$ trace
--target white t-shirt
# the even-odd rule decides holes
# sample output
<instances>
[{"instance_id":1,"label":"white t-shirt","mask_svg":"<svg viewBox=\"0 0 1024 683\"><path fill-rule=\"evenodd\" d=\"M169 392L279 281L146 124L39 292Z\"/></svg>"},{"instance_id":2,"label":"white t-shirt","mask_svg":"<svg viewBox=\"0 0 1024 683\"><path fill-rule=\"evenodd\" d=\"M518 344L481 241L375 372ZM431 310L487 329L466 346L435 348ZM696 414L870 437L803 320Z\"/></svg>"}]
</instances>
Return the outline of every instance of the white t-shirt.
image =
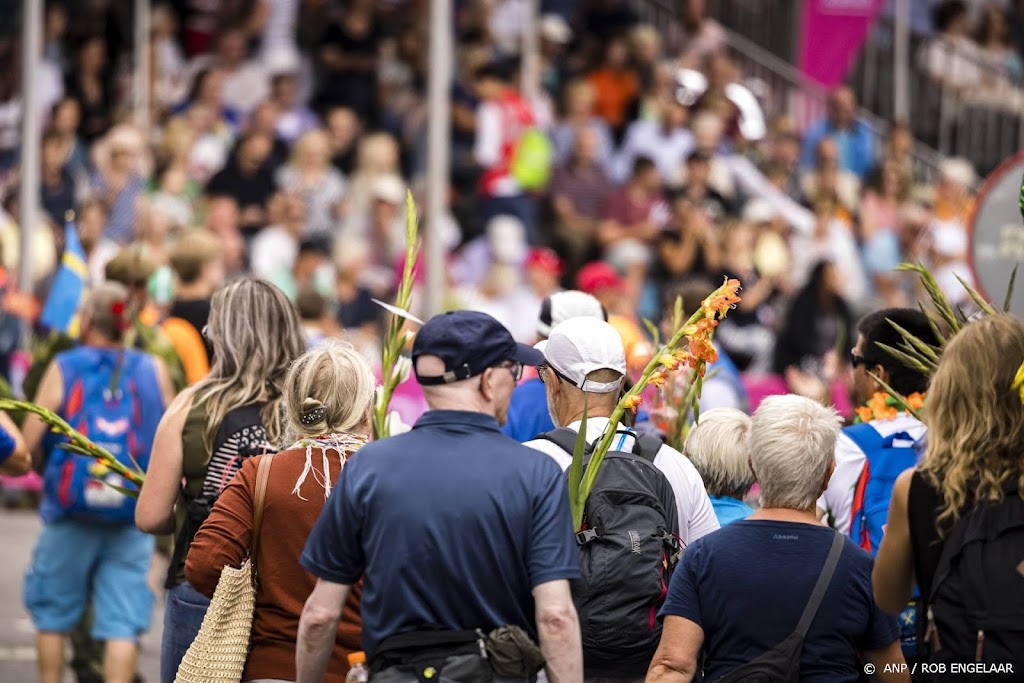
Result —
<instances>
[{"instance_id":1,"label":"white t-shirt","mask_svg":"<svg viewBox=\"0 0 1024 683\"><path fill-rule=\"evenodd\" d=\"M825 492L819 499L817 505L820 510L831 515L834 519L833 527L842 533L849 534L855 488L866 460L866 455L847 435L844 429L837 440L835 453L836 467ZM911 415L901 414L892 419L871 421L871 426L884 438L905 431L915 442L920 440L926 432L926 426ZM894 445L905 445L898 441Z\"/></svg>"},{"instance_id":2,"label":"white t-shirt","mask_svg":"<svg viewBox=\"0 0 1024 683\"><path fill-rule=\"evenodd\" d=\"M665 476L672 488L675 497L680 527L680 536L686 545L720 528L701 476L687 458L678 451L664 444L655 457L654 464ZM523 445L548 453L566 471L571 464L572 456L553 442L539 439L527 442ZM588 418L587 429L587 438L590 443L600 437L610 420L605 417ZM617 438L613 443L613 450L630 450L633 446L633 438L627 435L620 446ZM567 426L572 430L579 431L580 422L575 422Z\"/></svg>"}]
</instances>

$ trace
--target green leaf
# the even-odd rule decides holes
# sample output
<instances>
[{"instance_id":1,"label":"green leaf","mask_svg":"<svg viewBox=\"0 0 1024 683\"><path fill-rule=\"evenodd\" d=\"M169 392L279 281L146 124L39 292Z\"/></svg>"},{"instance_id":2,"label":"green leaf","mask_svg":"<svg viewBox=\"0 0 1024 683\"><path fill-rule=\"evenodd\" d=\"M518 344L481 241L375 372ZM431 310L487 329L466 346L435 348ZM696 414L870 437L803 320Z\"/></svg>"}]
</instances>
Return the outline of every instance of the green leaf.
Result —
<instances>
[{"instance_id":1,"label":"green leaf","mask_svg":"<svg viewBox=\"0 0 1024 683\"><path fill-rule=\"evenodd\" d=\"M881 342L875 342L877 346L898 360L908 367L923 374L930 374L932 367L930 367L917 357L913 356Z\"/></svg>"},{"instance_id":2,"label":"green leaf","mask_svg":"<svg viewBox=\"0 0 1024 683\"><path fill-rule=\"evenodd\" d=\"M941 349L946 345L947 341L946 340L934 319L926 309L923 303L919 301L918 306L922 313L926 318L938 345Z\"/></svg>"},{"instance_id":3,"label":"green leaf","mask_svg":"<svg viewBox=\"0 0 1024 683\"><path fill-rule=\"evenodd\" d=\"M568 475L569 497L574 531L580 530L586 497L581 496L581 485L583 474L583 464L587 443L587 423L588 417L587 394L584 394L584 409L579 431L575 443Z\"/></svg>"},{"instance_id":4,"label":"green leaf","mask_svg":"<svg viewBox=\"0 0 1024 683\"><path fill-rule=\"evenodd\" d=\"M660 332L655 324L647 318L645 318L641 321L651 336L654 347L660 346Z\"/></svg>"},{"instance_id":5,"label":"green leaf","mask_svg":"<svg viewBox=\"0 0 1024 683\"><path fill-rule=\"evenodd\" d=\"M954 274L954 275L978 306L983 311L988 315L995 315L997 312L987 300L968 282L958 274Z\"/></svg>"},{"instance_id":6,"label":"green leaf","mask_svg":"<svg viewBox=\"0 0 1024 683\"><path fill-rule=\"evenodd\" d=\"M912 272L916 273L924 286L933 304L940 316L946 323L954 334L960 330L962 326L961 320L957 316L929 269L920 263L914 264L904 263L897 267L896 271Z\"/></svg>"},{"instance_id":7,"label":"green leaf","mask_svg":"<svg viewBox=\"0 0 1024 683\"><path fill-rule=\"evenodd\" d=\"M887 318L887 323L901 335L905 342L915 349L920 355L924 356L937 363L939 359L939 354L935 349L892 320Z\"/></svg>"},{"instance_id":8,"label":"green leaf","mask_svg":"<svg viewBox=\"0 0 1024 683\"><path fill-rule=\"evenodd\" d=\"M1009 313L1012 301L1019 262L1014 267L1011 274L1003 304L1003 312ZM1022 185L1022 197L1024 197L1024 185ZM1024 211L1024 207L1022 207L1022 211Z\"/></svg>"}]
</instances>

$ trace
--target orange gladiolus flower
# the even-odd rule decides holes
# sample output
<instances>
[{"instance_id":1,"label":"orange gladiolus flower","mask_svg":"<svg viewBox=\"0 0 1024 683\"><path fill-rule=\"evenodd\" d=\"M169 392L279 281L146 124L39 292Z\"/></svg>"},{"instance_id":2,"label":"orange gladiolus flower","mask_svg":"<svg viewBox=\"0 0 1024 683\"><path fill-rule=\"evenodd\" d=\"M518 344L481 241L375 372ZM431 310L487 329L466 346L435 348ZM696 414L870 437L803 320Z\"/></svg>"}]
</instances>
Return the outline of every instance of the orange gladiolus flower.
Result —
<instances>
[{"instance_id":1,"label":"orange gladiolus flower","mask_svg":"<svg viewBox=\"0 0 1024 683\"><path fill-rule=\"evenodd\" d=\"M649 384L653 385L657 387L661 387L664 383L666 379L666 374L662 371L655 371L649 376L648 380Z\"/></svg>"},{"instance_id":2,"label":"orange gladiolus flower","mask_svg":"<svg viewBox=\"0 0 1024 683\"><path fill-rule=\"evenodd\" d=\"M906 397L907 404L916 411L922 408L924 403L924 396L920 393L916 392Z\"/></svg>"},{"instance_id":3,"label":"orange gladiolus flower","mask_svg":"<svg viewBox=\"0 0 1024 683\"><path fill-rule=\"evenodd\" d=\"M862 422L869 422L873 419L873 415L871 409L866 406L861 406L856 409L857 415Z\"/></svg>"},{"instance_id":4,"label":"orange gladiolus flower","mask_svg":"<svg viewBox=\"0 0 1024 683\"><path fill-rule=\"evenodd\" d=\"M684 360L672 354L664 354L658 362L666 369L664 370L671 372L677 370Z\"/></svg>"},{"instance_id":5,"label":"orange gladiolus flower","mask_svg":"<svg viewBox=\"0 0 1024 683\"><path fill-rule=\"evenodd\" d=\"M717 352L709 340L705 337L692 337L689 342L689 352L694 359L712 363L716 362L718 358ZM694 367L693 362L690 367Z\"/></svg>"},{"instance_id":6,"label":"orange gladiolus flower","mask_svg":"<svg viewBox=\"0 0 1024 683\"><path fill-rule=\"evenodd\" d=\"M627 409L631 410L635 412L642 401L642 397L638 394L628 396L623 399L623 406Z\"/></svg>"},{"instance_id":7,"label":"orange gladiolus flower","mask_svg":"<svg viewBox=\"0 0 1024 683\"><path fill-rule=\"evenodd\" d=\"M741 285L740 281L735 279L727 279L723 287L715 294L709 297L701 303L706 313L705 317L709 319L714 318L716 314L720 317L725 317L729 309L734 306L742 300L737 294Z\"/></svg>"}]
</instances>

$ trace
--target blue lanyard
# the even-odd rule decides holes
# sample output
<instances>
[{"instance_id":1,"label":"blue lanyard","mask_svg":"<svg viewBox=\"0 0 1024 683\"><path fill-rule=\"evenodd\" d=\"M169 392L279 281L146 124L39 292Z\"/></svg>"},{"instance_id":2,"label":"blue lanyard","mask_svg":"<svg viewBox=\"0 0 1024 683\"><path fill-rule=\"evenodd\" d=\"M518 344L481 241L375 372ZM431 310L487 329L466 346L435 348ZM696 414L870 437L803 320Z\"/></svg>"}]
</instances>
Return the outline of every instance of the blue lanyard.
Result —
<instances>
[{"instance_id":1,"label":"blue lanyard","mask_svg":"<svg viewBox=\"0 0 1024 683\"><path fill-rule=\"evenodd\" d=\"M614 449L617 451L623 451L624 442L628 435L632 437L633 433L631 429L627 429L624 433L621 434L618 443L617 447Z\"/></svg>"}]
</instances>

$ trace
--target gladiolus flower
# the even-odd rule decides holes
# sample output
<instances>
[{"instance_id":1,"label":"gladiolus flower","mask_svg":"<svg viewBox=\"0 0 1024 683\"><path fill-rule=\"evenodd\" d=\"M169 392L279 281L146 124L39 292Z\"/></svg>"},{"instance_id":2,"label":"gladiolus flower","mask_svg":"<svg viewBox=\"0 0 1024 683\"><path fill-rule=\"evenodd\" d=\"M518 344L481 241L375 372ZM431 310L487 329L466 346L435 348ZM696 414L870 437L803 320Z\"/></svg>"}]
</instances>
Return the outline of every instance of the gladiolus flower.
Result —
<instances>
[{"instance_id":1,"label":"gladiolus flower","mask_svg":"<svg viewBox=\"0 0 1024 683\"><path fill-rule=\"evenodd\" d=\"M629 409L635 412L642 401L641 395L637 394L627 396L622 399L622 404L625 409Z\"/></svg>"},{"instance_id":2,"label":"gladiolus flower","mask_svg":"<svg viewBox=\"0 0 1024 683\"><path fill-rule=\"evenodd\" d=\"M733 279L726 279L724 285L717 291L702 302L702 306L705 310L705 318L714 318L716 314L720 317L725 317L729 309L733 307L742 300L737 294L741 285L739 280Z\"/></svg>"},{"instance_id":3,"label":"gladiolus flower","mask_svg":"<svg viewBox=\"0 0 1024 683\"><path fill-rule=\"evenodd\" d=\"M656 387L661 387L664 383L666 379L666 374L662 371L655 371L648 377L648 383Z\"/></svg>"},{"instance_id":4,"label":"gladiolus flower","mask_svg":"<svg viewBox=\"0 0 1024 683\"><path fill-rule=\"evenodd\" d=\"M397 384L401 384L408 380L410 376L412 367L412 360L404 356L399 356L396 361L392 369L392 379L397 379Z\"/></svg>"},{"instance_id":5,"label":"gladiolus flower","mask_svg":"<svg viewBox=\"0 0 1024 683\"><path fill-rule=\"evenodd\" d=\"M924 404L924 397L920 392L916 392L906 397L906 401L909 406L915 410L918 410L922 408Z\"/></svg>"},{"instance_id":6,"label":"gladiolus flower","mask_svg":"<svg viewBox=\"0 0 1024 683\"><path fill-rule=\"evenodd\" d=\"M672 372L678 369L685 359L683 359L671 354L664 354L658 362L669 372Z\"/></svg>"},{"instance_id":7,"label":"gladiolus flower","mask_svg":"<svg viewBox=\"0 0 1024 683\"><path fill-rule=\"evenodd\" d=\"M689 340L689 351L692 357L695 359L709 363L715 363L718 359L718 355L716 350L709 340L704 337L694 337Z\"/></svg>"}]
</instances>

